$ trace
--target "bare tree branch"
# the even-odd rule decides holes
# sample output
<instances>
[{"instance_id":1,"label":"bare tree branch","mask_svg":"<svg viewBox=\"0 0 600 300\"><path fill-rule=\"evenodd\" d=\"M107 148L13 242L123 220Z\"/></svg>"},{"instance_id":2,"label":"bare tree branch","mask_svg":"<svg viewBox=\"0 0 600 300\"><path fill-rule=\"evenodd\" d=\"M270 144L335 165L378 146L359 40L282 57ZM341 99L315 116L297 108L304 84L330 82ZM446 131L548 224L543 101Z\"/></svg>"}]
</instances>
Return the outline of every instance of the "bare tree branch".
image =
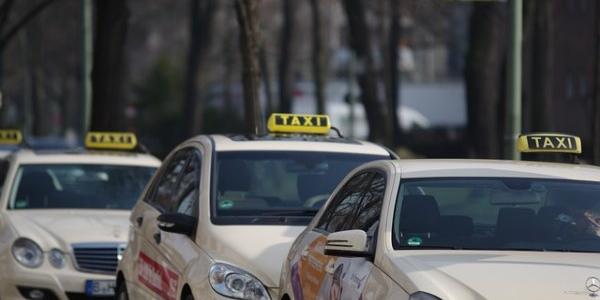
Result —
<instances>
[{"instance_id":1,"label":"bare tree branch","mask_svg":"<svg viewBox=\"0 0 600 300\"><path fill-rule=\"evenodd\" d=\"M45 9L49 5L56 0L46 0L39 3L26 14L11 28L7 32L7 33L0 38L0 50L4 48L9 41L13 38L16 33L32 19Z\"/></svg>"}]
</instances>

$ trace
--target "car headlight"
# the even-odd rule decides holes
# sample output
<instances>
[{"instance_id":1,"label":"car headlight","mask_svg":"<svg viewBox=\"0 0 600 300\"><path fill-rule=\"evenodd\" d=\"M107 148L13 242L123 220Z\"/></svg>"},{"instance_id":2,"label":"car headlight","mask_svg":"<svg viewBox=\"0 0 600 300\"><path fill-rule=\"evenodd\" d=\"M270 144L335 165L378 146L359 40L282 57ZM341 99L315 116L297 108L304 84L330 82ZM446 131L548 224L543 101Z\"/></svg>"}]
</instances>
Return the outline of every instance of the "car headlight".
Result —
<instances>
[{"instance_id":1,"label":"car headlight","mask_svg":"<svg viewBox=\"0 0 600 300\"><path fill-rule=\"evenodd\" d=\"M441 299L437 297L427 293L419 291L420 292L412 293L414 294L410 295L409 300L441 300Z\"/></svg>"},{"instance_id":2,"label":"car headlight","mask_svg":"<svg viewBox=\"0 0 600 300\"><path fill-rule=\"evenodd\" d=\"M15 259L22 265L29 268L36 268L40 266L43 262L43 252L37 243L29 239L25 238L19 238L13 243L12 248L12 253Z\"/></svg>"},{"instance_id":3,"label":"car headlight","mask_svg":"<svg viewBox=\"0 0 600 300\"><path fill-rule=\"evenodd\" d=\"M209 274L209 280L212 287L216 292L224 296L238 299L251 300L270 300L270 297L264 285L256 278L247 272L235 267L221 263L215 263L211 268Z\"/></svg>"},{"instance_id":4,"label":"car headlight","mask_svg":"<svg viewBox=\"0 0 600 300\"><path fill-rule=\"evenodd\" d=\"M48 259L51 265L56 268L59 269L63 268L65 265L65 256L63 252L61 250L57 249L52 249L48 254Z\"/></svg>"}]
</instances>

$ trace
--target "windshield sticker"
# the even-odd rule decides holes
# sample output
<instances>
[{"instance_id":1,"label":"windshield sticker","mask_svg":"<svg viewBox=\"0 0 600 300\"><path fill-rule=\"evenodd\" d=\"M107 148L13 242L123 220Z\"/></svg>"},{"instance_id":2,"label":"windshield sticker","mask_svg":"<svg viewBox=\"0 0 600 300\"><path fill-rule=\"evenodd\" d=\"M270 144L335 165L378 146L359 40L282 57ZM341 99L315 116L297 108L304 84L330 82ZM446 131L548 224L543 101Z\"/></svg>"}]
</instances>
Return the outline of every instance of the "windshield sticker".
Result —
<instances>
[{"instance_id":1,"label":"windshield sticker","mask_svg":"<svg viewBox=\"0 0 600 300\"><path fill-rule=\"evenodd\" d=\"M410 246L420 246L422 243L422 238L418 237L412 237L407 240L407 244Z\"/></svg>"},{"instance_id":2,"label":"windshield sticker","mask_svg":"<svg viewBox=\"0 0 600 300\"><path fill-rule=\"evenodd\" d=\"M15 208L27 208L28 204L28 201L24 200L17 200L15 203Z\"/></svg>"},{"instance_id":3,"label":"windshield sticker","mask_svg":"<svg viewBox=\"0 0 600 300\"><path fill-rule=\"evenodd\" d=\"M173 271L155 261L142 252L140 252L138 260L138 271L137 269L138 280L149 289L165 300L176 300L178 280L179 276Z\"/></svg>"},{"instance_id":4,"label":"windshield sticker","mask_svg":"<svg viewBox=\"0 0 600 300\"><path fill-rule=\"evenodd\" d=\"M230 200L222 200L220 201L219 202L219 208L222 209L229 209L233 207L234 206L234 202Z\"/></svg>"},{"instance_id":5,"label":"windshield sticker","mask_svg":"<svg viewBox=\"0 0 600 300\"><path fill-rule=\"evenodd\" d=\"M292 271L296 271L299 275L292 275L292 280L300 281L292 284L294 288L294 294L297 299L317 299L322 281L323 282L325 275L324 269L330 259L329 257L324 255L324 246L327 240L325 236L320 235L315 239L313 240L307 248L308 255L300 257L297 267L292 267Z\"/></svg>"}]
</instances>

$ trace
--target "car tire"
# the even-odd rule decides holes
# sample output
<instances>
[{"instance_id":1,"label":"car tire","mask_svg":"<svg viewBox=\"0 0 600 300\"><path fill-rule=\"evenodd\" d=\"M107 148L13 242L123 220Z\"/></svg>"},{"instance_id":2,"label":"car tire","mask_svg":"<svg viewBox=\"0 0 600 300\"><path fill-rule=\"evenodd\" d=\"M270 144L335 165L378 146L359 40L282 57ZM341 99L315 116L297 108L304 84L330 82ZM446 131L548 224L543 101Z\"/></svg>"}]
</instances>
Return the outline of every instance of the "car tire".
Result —
<instances>
[{"instance_id":1,"label":"car tire","mask_svg":"<svg viewBox=\"0 0 600 300\"><path fill-rule=\"evenodd\" d=\"M119 284L118 283L117 289L115 292L115 299L118 300L129 300L126 284L124 280Z\"/></svg>"}]
</instances>

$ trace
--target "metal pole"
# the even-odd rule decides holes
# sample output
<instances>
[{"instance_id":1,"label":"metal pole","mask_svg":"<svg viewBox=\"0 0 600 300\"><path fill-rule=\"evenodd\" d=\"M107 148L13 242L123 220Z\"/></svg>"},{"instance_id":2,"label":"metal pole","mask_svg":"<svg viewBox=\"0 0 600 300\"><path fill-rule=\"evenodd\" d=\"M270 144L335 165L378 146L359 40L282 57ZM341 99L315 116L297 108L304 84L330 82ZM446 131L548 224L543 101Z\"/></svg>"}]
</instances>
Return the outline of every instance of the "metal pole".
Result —
<instances>
[{"instance_id":1,"label":"metal pole","mask_svg":"<svg viewBox=\"0 0 600 300\"><path fill-rule=\"evenodd\" d=\"M518 136L521 132L521 128L522 116L521 118L522 106L521 94L522 86L521 76L522 58L522 0L508 0L509 10L509 26L510 32L508 66L507 94L508 98L506 116L505 149L504 153L507 159L520 160L520 154L516 148L516 141Z\"/></svg>"},{"instance_id":2,"label":"metal pole","mask_svg":"<svg viewBox=\"0 0 600 300\"><path fill-rule=\"evenodd\" d=\"M83 35L82 37L83 43L82 47L83 51L82 55L83 59L82 68L82 85L83 107L83 134L90 130L90 125L92 100L91 98L92 94L91 73L93 61L92 58L92 39L93 35L92 28L92 0L82 0L82 23Z\"/></svg>"}]
</instances>

